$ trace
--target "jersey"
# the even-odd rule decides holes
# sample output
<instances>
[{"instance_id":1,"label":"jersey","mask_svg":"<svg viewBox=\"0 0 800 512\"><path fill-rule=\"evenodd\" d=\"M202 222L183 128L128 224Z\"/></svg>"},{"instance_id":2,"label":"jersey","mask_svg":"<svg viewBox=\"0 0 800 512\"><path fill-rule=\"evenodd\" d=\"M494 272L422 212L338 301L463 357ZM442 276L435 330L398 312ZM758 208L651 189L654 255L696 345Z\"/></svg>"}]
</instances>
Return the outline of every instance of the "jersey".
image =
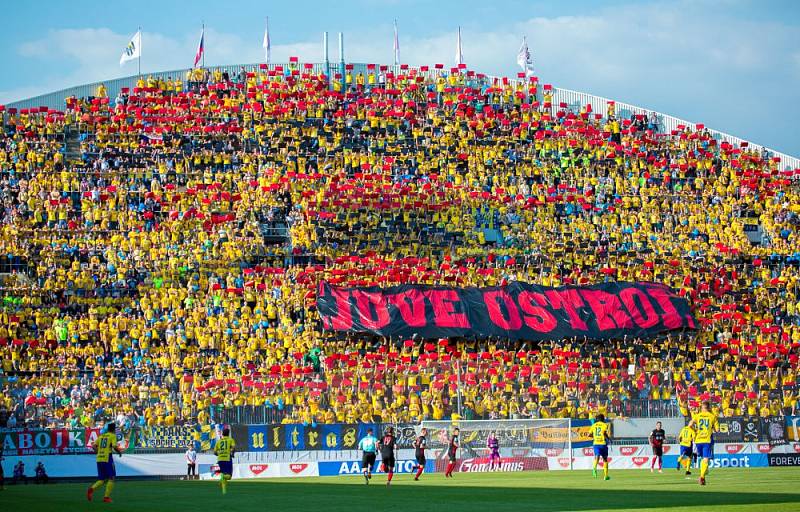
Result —
<instances>
[{"instance_id":1,"label":"jersey","mask_svg":"<svg viewBox=\"0 0 800 512\"><path fill-rule=\"evenodd\" d=\"M448 452L451 456L455 456L456 452L459 447L459 436L457 435L453 435L450 440L448 448Z\"/></svg>"},{"instance_id":2,"label":"jersey","mask_svg":"<svg viewBox=\"0 0 800 512\"><path fill-rule=\"evenodd\" d=\"M718 419L712 412L700 412L695 415L693 419L697 430L695 437L695 443L700 444L712 443L712 435L715 430L718 429Z\"/></svg>"},{"instance_id":3,"label":"jersey","mask_svg":"<svg viewBox=\"0 0 800 512\"><path fill-rule=\"evenodd\" d=\"M650 435L650 441L653 447L662 447L664 443L666 436L664 429L653 429Z\"/></svg>"},{"instance_id":4,"label":"jersey","mask_svg":"<svg viewBox=\"0 0 800 512\"><path fill-rule=\"evenodd\" d=\"M492 453L493 454L499 453L499 440L495 437L496 438L491 438L487 439L487 447Z\"/></svg>"},{"instance_id":5,"label":"jersey","mask_svg":"<svg viewBox=\"0 0 800 512\"><path fill-rule=\"evenodd\" d=\"M117 445L117 437L115 433L107 432L100 435L96 440L95 445L97 450L96 459L97 462L110 462L112 454Z\"/></svg>"},{"instance_id":6,"label":"jersey","mask_svg":"<svg viewBox=\"0 0 800 512\"><path fill-rule=\"evenodd\" d=\"M425 436L420 435L416 440L414 445L415 447L415 457L424 457L425 453L425 450L427 446L427 441Z\"/></svg>"},{"instance_id":7,"label":"jersey","mask_svg":"<svg viewBox=\"0 0 800 512\"><path fill-rule=\"evenodd\" d=\"M686 426L681 429L679 436L679 440L680 446L687 447L691 447L693 443L695 437L695 433L693 429Z\"/></svg>"},{"instance_id":8,"label":"jersey","mask_svg":"<svg viewBox=\"0 0 800 512\"><path fill-rule=\"evenodd\" d=\"M609 443L607 438L609 430L609 426L606 422L597 421L592 425L591 429L593 440L593 445L598 446L605 446Z\"/></svg>"},{"instance_id":9,"label":"jersey","mask_svg":"<svg viewBox=\"0 0 800 512\"><path fill-rule=\"evenodd\" d=\"M381 440L380 447L382 457L391 457L394 455L395 441L395 436L392 434L385 434Z\"/></svg>"},{"instance_id":10,"label":"jersey","mask_svg":"<svg viewBox=\"0 0 800 512\"><path fill-rule=\"evenodd\" d=\"M218 458L218 462L230 462L236 446L235 441L230 437L226 436L219 439L216 443L214 448L214 452Z\"/></svg>"},{"instance_id":11,"label":"jersey","mask_svg":"<svg viewBox=\"0 0 800 512\"><path fill-rule=\"evenodd\" d=\"M369 453L375 453L376 451L377 439L372 435L368 435L361 439L358 446L359 450Z\"/></svg>"}]
</instances>

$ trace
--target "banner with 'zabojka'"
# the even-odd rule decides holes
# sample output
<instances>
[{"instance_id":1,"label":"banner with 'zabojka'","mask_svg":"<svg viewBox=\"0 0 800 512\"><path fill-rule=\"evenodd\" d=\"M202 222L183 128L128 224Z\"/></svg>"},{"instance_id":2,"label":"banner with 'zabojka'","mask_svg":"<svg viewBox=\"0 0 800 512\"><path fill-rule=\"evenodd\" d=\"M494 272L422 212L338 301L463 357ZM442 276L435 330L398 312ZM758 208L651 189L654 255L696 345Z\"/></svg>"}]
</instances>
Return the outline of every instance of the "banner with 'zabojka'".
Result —
<instances>
[{"instance_id":1,"label":"banner with 'zabojka'","mask_svg":"<svg viewBox=\"0 0 800 512\"><path fill-rule=\"evenodd\" d=\"M389 287L342 288L321 281L318 292L317 308L325 330L366 333L384 336L409 337L415 334L424 338L459 337L498 337L512 339L538 340L561 339L575 336L598 340L627 337L643 337L673 330L694 329L696 325L687 301L679 296L669 287L655 283L608 283L582 287L570 286L554 288L516 282L503 287L469 288L416 285L401 285Z\"/></svg>"}]
</instances>

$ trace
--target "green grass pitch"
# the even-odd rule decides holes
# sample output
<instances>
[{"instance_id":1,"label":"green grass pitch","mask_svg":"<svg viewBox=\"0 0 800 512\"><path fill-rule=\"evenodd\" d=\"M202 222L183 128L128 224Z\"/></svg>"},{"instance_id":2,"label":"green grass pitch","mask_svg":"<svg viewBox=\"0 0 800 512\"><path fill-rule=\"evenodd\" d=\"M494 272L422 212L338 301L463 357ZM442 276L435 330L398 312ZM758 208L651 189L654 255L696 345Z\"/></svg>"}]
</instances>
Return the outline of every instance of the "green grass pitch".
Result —
<instances>
[{"instance_id":1,"label":"green grass pitch","mask_svg":"<svg viewBox=\"0 0 800 512\"><path fill-rule=\"evenodd\" d=\"M227 495L222 496L218 482L209 481L119 481L114 490L112 504L102 503L102 489L91 504L85 498L86 484L53 484L45 486L8 486L0 494L2 512L75 511L144 511L148 512L198 510L218 512L245 511L305 510L324 512L348 512L385 510L482 512L535 510L560 511L617 511L621 510L680 511L800 511L800 468L754 468L750 469L716 469L711 472L707 486L701 488L694 477L686 477L673 469L662 474L630 470L612 472L610 482L592 478L590 471L469 474L456 474L454 479L446 479L440 474L425 474L418 483L408 474L396 475L391 487L387 488L385 475L375 475L368 487L361 476L231 481Z\"/></svg>"}]
</instances>

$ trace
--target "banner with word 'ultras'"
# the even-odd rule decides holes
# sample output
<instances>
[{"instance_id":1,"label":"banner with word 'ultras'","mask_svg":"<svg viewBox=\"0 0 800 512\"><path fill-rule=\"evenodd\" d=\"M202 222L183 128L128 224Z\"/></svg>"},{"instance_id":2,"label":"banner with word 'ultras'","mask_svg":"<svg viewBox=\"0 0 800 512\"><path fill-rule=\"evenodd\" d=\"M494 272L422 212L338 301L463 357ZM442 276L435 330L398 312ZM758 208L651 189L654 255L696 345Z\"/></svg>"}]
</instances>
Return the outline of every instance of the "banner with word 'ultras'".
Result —
<instances>
[{"instance_id":1,"label":"banner with word 'ultras'","mask_svg":"<svg viewBox=\"0 0 800 512\"><path fill-rule=\"evenodd\" d=\"M347 288L335 286L323 281L318 287L317 308L325 330L367 333L395 337L409 337L415 335L425 338L460 337L495 337L512 339L543 340L583 337L596 340L630 337L649 337L666 331L695 329L696 325L687 300L679 296L670 287L655 283L607 283L581 287L571 286L553 288L517 282L502 287L464 288L418 285L401 285L384 288L375 287Z\"/></svg>"}]
</instances>

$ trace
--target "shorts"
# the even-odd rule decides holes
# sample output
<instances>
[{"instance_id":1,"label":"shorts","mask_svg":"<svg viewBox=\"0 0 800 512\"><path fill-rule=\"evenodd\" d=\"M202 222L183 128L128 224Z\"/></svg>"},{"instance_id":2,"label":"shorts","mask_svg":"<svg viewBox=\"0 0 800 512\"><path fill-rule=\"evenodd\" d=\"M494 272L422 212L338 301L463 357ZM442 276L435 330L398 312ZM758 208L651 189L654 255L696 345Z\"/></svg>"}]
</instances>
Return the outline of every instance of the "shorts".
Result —
<instances>
[{"instance_id":1,"label":"shorts","mask_svg":"<svg viewBox=\"0 0 800 512\"><path fill-rule=\"evenodd\" d=\"M218 466L221 474L230 475L232 475L232 461L218 461Z\"/></svg>"},{"instance_id":2,"label":"shorts","mask_svg":"<svg viewBox=\"0 0 800 512\"><path fill-rule=\"evenodd\" d=\"M699 458L713 458L713 448L711 443L698 443L694 446L696 446L697 453Z\"/></svg>"},{"instance_id":3,"label":"shorts","mask_svg":"<svg viewBox=\"0 0 800 512\"><path fill-rule=\"evenodd\" d=\"M662 457L663 455L663 446L654 446L652 447L653 451L653 455L657 457Z\"/></svg>"},{"instance_id":4,"label":"shorts","mask_svg":"<svg viewBox=\"0 0 800 512\"><path fill-rule=\"evenodd\" d=\"M681 446L680 449L680 456L685 457L691 457L693 453L692 452L692 447L690 446Z\"/></svg>"},{"instance_id":5,"label":"shorts","mask_svg":"<svg viewBox=\"0 0 800 512\"><path fill-rule=\"evenodd\" d=\"M601 457L605 459L609 458L608 457L608 446L606 445L595 445L593 446L594 456L597 457Z\"/></svg>"},{"instance_id":6,"label":"shorts","mask_svg":"<svg viewBox=\"0 0 800 512\"><path fill-rule=\"evenodd\" d=\"M376 454L373 452L364 452L362 456L362 461L361 465L362 469L370 468L370 470L374 467L376 459Z\"/></svg>"},{"instance_id":7,"label":"shorts","mask_svg":"<svg viewBox=\"0 0 800 512\"><path fill-rule=\"evenodd\" d=\"M497 459L501 458L499 451L492 451L489 456L491 460L492 459Z\"/></svg>"},{"instance_id":8,"label":"shorts","mask_svg":"<svg viewBox=\"0 0 800 512\"><path fill-rule=\"evenodd\" d=\"M448 455L449 460L451 463L455 463L457 458L455 452L449 452Z\"/></svg>"},{"instance_id":9,"label":"shorts","mask_svg":"<svg viewBox=\"0 0 800 512\"><path fill-rule=\"evenodd\" d=\"M426 458L424 454L416 454L416 460L417 464L421 466L425 466L426 462Z\"/></svg>"},{"instance_id":10,"label":"shorts","mask_svg":"<svg viewBox=\"0 0 800 512\"><path fill-rule=\"evenodd\" d=\"M392 456L384 456L382 457L382 461L383 469L385 472L394 471L395 463L395 458L392 454Z\"/></svg>"},{"instance_id":11,"label":"shorts","mask_svg":"<svg viewBox=\"0 0 800 512\"><path fill-rule=\"evenodd\" d=\"M116 475L113 461L106 462L97 462L97 471L99 480L106 480L115 478Z\"/></svg>"}]
</instances>

